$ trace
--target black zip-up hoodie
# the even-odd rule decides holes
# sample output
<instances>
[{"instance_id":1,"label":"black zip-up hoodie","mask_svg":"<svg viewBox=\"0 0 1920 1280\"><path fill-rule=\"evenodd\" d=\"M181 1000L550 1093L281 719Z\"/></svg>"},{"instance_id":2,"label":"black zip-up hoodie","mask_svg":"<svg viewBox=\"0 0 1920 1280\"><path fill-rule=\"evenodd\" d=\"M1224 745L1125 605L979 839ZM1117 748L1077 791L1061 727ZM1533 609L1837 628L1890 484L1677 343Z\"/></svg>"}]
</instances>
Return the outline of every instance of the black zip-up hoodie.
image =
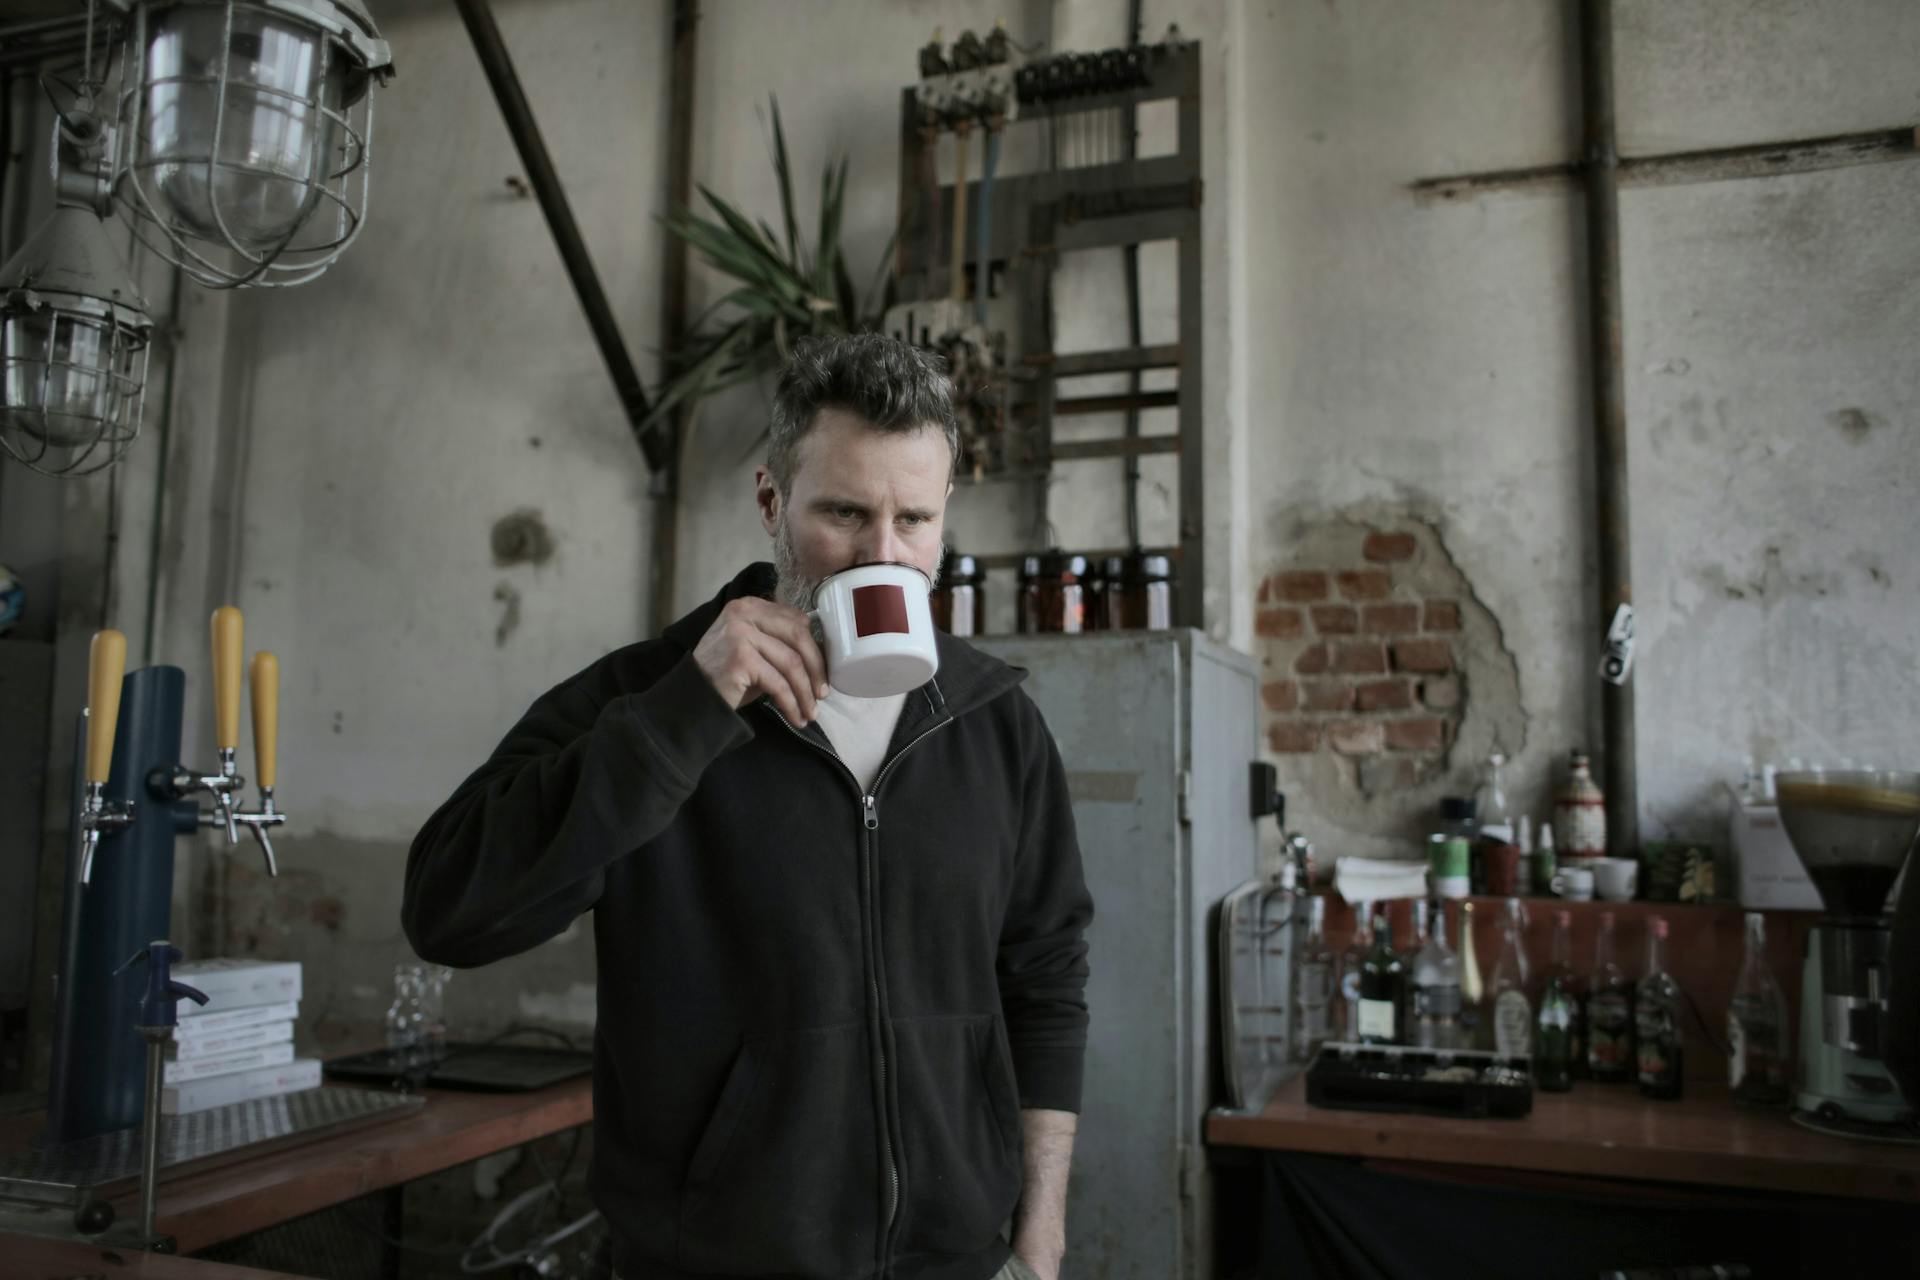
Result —
<instances>
[{"instance_id":1,"label":"black zip-up hoodie","mask_svg":"<svg viewBox=\"0 0 1920 1280\"><path fill-rule=\"evenodd\" d=\"M938 677L908 697L882 769L866 795L817 726L796 730L767 702L730 710L690 657L726 600L773 592L773 568L760 563L655 640L619 649L544 695L416 836L408 860L401 919L421 958L464 968L499 960L553 937L583 910L594 909L598 974L592 1191L610 1226L622 1280L741 1276L823 1279L988 1280L1007 1260L1002 1230L1021 1192L1021 1108L1078 1111L1086 1029L1084 932L1091 918L1062 763L1019 672L942 633Z\"/></svg>"}]
</instances>

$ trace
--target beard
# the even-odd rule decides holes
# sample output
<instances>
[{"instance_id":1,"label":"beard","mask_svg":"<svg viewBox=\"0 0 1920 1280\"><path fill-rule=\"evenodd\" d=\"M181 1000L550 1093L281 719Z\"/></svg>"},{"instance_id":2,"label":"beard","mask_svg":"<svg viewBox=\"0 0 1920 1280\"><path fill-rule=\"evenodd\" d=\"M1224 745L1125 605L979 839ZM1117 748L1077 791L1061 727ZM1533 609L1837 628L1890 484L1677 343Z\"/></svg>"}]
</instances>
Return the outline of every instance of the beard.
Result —
<instances>
[{"instance_id":1,"label":"beard","mask_svg":"<svg viewBox=\"0 0 1920 1280\"><path fill-rule=\"evenodd\" d=\"M778 602L803 612L811 611L817 590L824 577L809 576L800 569L786 513L782 510L773 539L773 560L777 575L775 598ZM937 588L948 550L943 542L931 579L931 584Z\"/></svg>"}]
</instances>

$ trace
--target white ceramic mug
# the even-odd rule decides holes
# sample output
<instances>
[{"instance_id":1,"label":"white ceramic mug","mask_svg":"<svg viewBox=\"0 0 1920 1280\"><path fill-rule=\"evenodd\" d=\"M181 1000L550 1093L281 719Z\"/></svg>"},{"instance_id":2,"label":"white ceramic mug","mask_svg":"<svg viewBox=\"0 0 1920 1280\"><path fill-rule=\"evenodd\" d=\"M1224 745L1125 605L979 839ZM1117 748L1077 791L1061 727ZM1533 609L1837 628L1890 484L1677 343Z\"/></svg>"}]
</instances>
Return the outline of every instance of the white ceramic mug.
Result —
<instances>
[{"instance_id":1,"label":"white ceramic mug","mask_svg":"<svg viewBox=\"0 0 1920 1280\"><path fill-rule=\"evenodd\" d=\"M1607 857L1591 860L1597 894L1607 901L1631 901L1636 895L1639 864L1635 859Z\"/></svg>"},{"instance_id":2,"label":"white ceramic mug","mask_svg":"<svg viewBox=\"0 0 1920 1280\"><path fill-rule=\"evenodd\" d=\"M1595 886L1595 871L1586 866L1565 866L1556 872L1550 882L1550 887L1556 895L1572 901L1588 901L1593 898Z\"/></svg>"},{"instance_id":3,"label":"white ceramic mug","mask_svg":"<svg viewBox=\"0 0 1920 1280\"><path fill-rule=\"evenodd\" d=\"M876 698L906 693L923 685L937 673L939 661L929 602L931 579L916 566L894 563L875 563L844 570L819 583L810 617L817 621L827 661L830 686L855 697Z\"/></svg>"}]
</instances>

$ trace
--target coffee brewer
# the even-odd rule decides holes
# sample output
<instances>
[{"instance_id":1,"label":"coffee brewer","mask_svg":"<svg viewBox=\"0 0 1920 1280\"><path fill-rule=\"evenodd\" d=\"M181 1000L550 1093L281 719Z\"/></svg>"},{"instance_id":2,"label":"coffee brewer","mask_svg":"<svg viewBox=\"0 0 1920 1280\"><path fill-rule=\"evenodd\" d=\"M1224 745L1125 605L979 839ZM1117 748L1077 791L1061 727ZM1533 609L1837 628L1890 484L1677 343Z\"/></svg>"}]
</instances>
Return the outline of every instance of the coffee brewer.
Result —
<instances>
[{"instance_id":1,"label":"coffee brewer","mask_svg":"<svg viewBox=\"0 0 1920 1280\"><path fill-rule=\"evenodd\" d=\"M1920 1141L1913 1099L1906 1098L1882 1062L1886 1031L1892 921L1885 904L1920 830L1920 772L1813 771L1783 773L1776 779L1780 817L1821 898L1825 913L1808 935L1801 992L1800 1064L1795 1102L1798 1120L1810 1127L1851 1134Z\"/></svg>"}]
</instances>

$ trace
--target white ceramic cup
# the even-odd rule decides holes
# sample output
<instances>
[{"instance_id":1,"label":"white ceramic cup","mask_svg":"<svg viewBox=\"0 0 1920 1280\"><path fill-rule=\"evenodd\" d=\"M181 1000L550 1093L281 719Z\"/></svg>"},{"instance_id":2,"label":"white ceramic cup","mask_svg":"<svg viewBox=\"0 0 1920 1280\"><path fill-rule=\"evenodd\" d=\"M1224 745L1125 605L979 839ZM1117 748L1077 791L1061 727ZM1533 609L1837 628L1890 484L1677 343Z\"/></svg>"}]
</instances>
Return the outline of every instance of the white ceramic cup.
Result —
<instances>
[{"instance_id":1,"label":"white ceramic cup","mask_svg":"<svg viewBox=\"0 0 1920 1280\"><path fill-rule=\"evenodd\" d=\"M1592 860L1591 866L1594 874L1595 887L1600 898L1610 901L1631 901L1636 895L1639 864L1635 859L1604 857Z\"/></svg>"},{"instance_id":2,"label":"white ceramic cup","mask_svg":"<svg viewBox=\"0 0 1920 1280\"><path fill-rule=\"evenodd\" d=\"M830 686L855 697L876 698L906 693L923 685L938 671L939 660L929 602L930 578L916 566L894 563L860 565L828 577L817 588L810 617L817 621L827 661Z\"/></svg>"},{"instance_id":3,"label":"white ceramic cup","mask_svg":"<svg viewBox=\"0 0 1920 1280\"><path fill-rule=\"evenodd\" d=\"M1573 901L1588 901L1593 898L1596 878L1594 870L1586 866L1566 866L1557 871L1550 881L1551 890L1560 897Z\"/></svg>"}]
</instances>

